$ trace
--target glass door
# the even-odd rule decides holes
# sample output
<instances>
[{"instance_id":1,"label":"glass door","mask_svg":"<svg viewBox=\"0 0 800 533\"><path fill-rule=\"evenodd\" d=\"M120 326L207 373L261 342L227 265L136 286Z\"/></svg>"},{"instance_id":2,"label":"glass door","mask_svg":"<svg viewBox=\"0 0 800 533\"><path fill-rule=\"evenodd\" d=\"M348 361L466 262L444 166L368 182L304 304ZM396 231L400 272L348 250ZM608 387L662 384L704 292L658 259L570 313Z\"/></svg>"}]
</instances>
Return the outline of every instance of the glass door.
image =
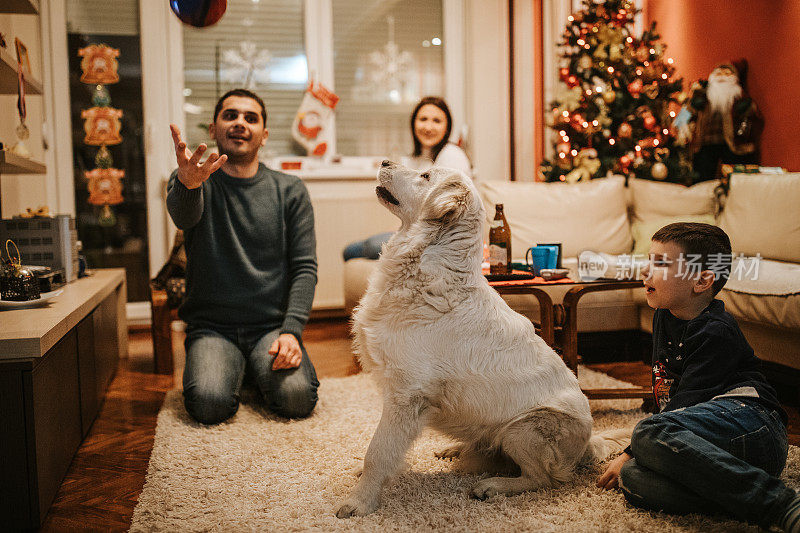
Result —
<instances>
[{"instance_id":1,"label":"glass door","mask_svg":"<svg viewBox=\"0 0 800 533\"><path fill-rule=\"evenodd\" d=\"M122 267L126 269L128 300L132 302L149 300L148 232L143 121L141 50L139 26L139 4L137 0L117 0L113 2L94 0L67 0L67 30L76 220L79 238L83 245L83 253L90 268Z\"/></svg>"}]
</instances>

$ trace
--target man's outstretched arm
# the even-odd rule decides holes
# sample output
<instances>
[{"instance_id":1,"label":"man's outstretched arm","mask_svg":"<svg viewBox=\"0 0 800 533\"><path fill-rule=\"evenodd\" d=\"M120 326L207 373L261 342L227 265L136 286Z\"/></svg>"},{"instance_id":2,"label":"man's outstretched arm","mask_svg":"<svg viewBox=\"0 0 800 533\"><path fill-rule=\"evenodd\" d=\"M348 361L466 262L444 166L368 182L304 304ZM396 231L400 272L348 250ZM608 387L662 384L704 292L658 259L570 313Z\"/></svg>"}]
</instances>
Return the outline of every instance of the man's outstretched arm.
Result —
<instances>
[{"instance_id":1,"label":"man's outstretched arm","mask_svg":"<svg viewBox=\"0 0 800 533\"><path fill-rule=\"evenodd\" d=\"M228 159L226 155L211 154L206 161L201 164L200 159L207 148L206 144L201 144L194 153L190 153L180 136L180 130L173 123L170 127L175 149L178 168L171 177L167 189L167 209L176 226L181 229L187 229L197 224L203 214L203 206L202 183Z\"/></svg>"}]
</instances>

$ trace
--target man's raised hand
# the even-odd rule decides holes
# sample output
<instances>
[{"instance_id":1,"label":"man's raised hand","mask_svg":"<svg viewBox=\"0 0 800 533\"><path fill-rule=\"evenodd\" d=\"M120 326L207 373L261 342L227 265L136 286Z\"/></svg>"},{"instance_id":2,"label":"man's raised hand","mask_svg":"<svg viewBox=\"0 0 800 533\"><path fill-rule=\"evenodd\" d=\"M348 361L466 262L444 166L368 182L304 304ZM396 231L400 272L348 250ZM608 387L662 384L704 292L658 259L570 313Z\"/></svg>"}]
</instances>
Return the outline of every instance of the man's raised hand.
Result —
<instances>
[{"instance_id":1,"label":"man's raised hand","mask_svg":"<svg viewBox=\"0 0 800 533\"><path fill-rule=\"evenodd\" d=\"M181 140L179 128L175 124L171 124L170 128L175 148L178 167L178 178L181 183L189 189L194 189L202 185L202 183L208 179L211 174L221 167L227 159L227 155L211 154L204 163L200 164L200 159L207 148L207 144L201 144L194 153L190 153L187 148L186 143Z\"/></svg>"}]
</instances>

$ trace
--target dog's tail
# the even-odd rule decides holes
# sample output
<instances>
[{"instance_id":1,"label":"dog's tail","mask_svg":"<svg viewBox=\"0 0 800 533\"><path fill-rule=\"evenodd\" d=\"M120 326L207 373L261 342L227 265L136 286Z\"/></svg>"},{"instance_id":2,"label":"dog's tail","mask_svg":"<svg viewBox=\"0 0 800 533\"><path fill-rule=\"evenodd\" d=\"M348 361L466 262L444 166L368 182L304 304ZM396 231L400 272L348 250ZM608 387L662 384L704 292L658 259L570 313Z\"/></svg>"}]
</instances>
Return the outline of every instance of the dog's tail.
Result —
<instances>
[{"instance_id":1,"label":"dog's tail","mask_svg":"<svg viewBox=\"0 0 800 533\"><path fill-rule=\"evenodd\" d=\"M593 434L590 439L582 460L584 463L602 461L611 454L622 450L629 445L632 431L632 428L619 429L609 430Z\"/></svg>"}]
</instances>

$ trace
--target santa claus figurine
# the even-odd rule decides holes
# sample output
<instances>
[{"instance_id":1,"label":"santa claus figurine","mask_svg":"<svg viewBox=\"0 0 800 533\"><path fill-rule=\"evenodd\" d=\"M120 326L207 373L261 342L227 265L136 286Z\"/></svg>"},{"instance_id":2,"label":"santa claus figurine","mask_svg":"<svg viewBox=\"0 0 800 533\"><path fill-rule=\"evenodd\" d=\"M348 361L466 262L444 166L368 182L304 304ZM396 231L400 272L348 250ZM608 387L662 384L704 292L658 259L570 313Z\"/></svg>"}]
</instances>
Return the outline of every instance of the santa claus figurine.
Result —
<instances>
[{"instance_id":1,"label":"santa claus figurine","mask_svg":"<svg viewBox=\"0 0 800 533\"><path fill-rule=\"evenodd\" d=\"M763 127L763 119L753 100L746 92L746 81L747 65L746 60L741 59L729 64L722 64L714 68L707 81L701 80L693 84L687 104L694 126L689 143L689 150L693 157L693 167L698 176L698 181L709 180L720 176L720 164L759 164L758 140Z\"/></svg>"}]
</instances>

